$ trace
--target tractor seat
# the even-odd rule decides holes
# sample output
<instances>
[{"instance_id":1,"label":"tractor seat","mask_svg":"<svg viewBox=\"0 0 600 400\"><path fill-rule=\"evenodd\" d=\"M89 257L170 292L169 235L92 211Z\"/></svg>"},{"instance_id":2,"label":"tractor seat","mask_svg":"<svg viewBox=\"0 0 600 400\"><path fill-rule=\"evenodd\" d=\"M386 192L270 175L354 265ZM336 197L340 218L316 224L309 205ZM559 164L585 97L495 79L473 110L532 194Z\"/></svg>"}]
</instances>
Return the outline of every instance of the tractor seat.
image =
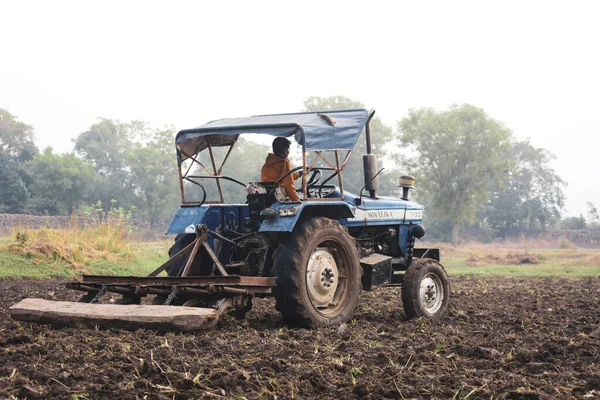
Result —
<instances>
[{"instance_id":1,"label":"tractor seat","mask_svg":"<svg viewBox=\"0 0 600 400\"><path fill-rule=\"evenodd\" d=\"M247 193L247 202L249 207L250 215L253 218L258 217L261 211L279 201L285 201L285 193L283 188L279 187L272 191L274 187L274 182L252 182L246 187Z\"/></svg>"}]
</instances>

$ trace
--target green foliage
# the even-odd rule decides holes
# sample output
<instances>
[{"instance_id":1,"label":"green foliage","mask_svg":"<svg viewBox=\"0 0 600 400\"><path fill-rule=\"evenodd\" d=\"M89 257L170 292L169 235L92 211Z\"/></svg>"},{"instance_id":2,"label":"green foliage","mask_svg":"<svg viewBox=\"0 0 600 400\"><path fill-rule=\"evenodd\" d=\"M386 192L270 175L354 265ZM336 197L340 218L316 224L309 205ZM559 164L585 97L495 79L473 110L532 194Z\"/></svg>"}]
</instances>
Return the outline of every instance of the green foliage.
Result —
<instances>
[{"instance_id":1,"label":"green foliage","mask_svg":"<svg viewBox=\"0 0 600 400\"><path fill-rule=\"evenodd\" d=\"M360 369L356 367L352 367L349 371L348 373L349 373L353 385L355 385L357 384L358 376L363 374L363 373Z\"/></svg>"},{"instance_id":2,"label":"green foliage","mask_svg":"<svg viewBox=\"0 0 600 400\"><path fill-rule=\"evenodd\" d=\"M561 228L567 230L585 230L587 227L586 221L582 214L578 217L570 217L564 218L561 222Z\"/></svg>"},{"instance_id":3,"label":"green foliage","mask_svg":"<svg viewBox=\"0 0 600 400\"><path fill-rule=\"evenodd\" d=\"M95 182L94 168L88 163L72 154L57 155L52 153L52 148L48 147L43 152L38 154L31 160L26 163L26 169L32 180L30 187L31 196L29 209L35 213L46 213L52 215L66 215L89 200L89 196Z\"/></svg>"},{"instance_id":4,"label":"green foliage","mask_svg":"<svg viewBox=\"0 0 600 400\"><path fill-rule=\"evenodd\" d=\"M111 199L109 209L105 211L105 205L99 199L96 203L82 206L82 215L86 217L91 217L99 224L115 220L120 221L132 219L132 215L136 208L134 205L128 209L121 207L116 207L117 200Z\"/></svg>"},{"instance_id":5,"label":"green foliage","mask_svg":"<svg viewBox=\"0 0 600 400\"><path fill-rule=\"evenodd\" d=\"M505 238L522 234L535 235L557 222L560 218L560 212L564 205L564 195L562 190L565 184L549 165L555 157L548 150L533 147L528 141L518 142L512 143L509 149L506 153L505 158L513 163L508 174L508 182L502 182L500 186L492 187L490 200L479 217L486 220L499 236Z\"/></svg>"},{"instance_id":6,"label":"green foliage","mask_svg":"<svg viewBox=\"0 0 600 400\"><path fill-rule=\"evenodd\" d=\"M600 222L600 216L597 209L594 205L594 204L588 201L586 204L588 208L587 216L589 221L592 222Z\"/></svg>"},{"instance_id":7,"label":"green foliage","mask_svg":"<svg viewBox=\"0 0 600 400\"><path fill-rule=\"evenodd\" d=\"M7 158L0 157L0 213L18 213L22 212L29 198L29 192L25 180L24 172L17 162L12 161Z\"/></svg>"},{"instance_id":8,"label":"green foliage","mask_svg":"<svg viewBox=\"0 0 600 400\"><path fill-rule=\"evenodd\" d=\"M152 227L157 227L165 220L171 217L177 207L180 197L178 180L176 155L174 143L175 131L171 129L159 130L150 133L150 140L144 143L134 143L130 151L126 153L125 160L130 172L131 180L135 195L135 203L139 211L138 215L149 222Z\"/></svg>"},{"instance_id":9,"label":"green foliage","mask_svg":"<svg viewBox=\"0 0 600 400\"><path fill-rule=\"evenodd\" d=\"M143 135L139 132L146 127L138 122L124 123L107 119L102 119L97 123L91 126L89 130L80 134L74 141L76 154L93 165L96 173L96 185L91 197L100 200L103 204L108 205L112 199L116 200L120 206L127 208L134 205L134 190L129 169L126 163L127 153L131 151L134 139Z\"/></svg>"},{"instance_id":10,"label":"green foliage","mask_svg":"<svg viewBox=\"0 0 600 400\"><path fill-rule=\"evenodd\" d=\"M28 200L29 194L27 187L30 181L24 167L25 162L32 159L38 150L34 143L34 133L32 127L17 120L17 118L4 109L0 109L0 212L17 213L21 211Z\"/></svg>"},{"instance_id":11,"label":"green foliage","mask_svg":"<svg viewBox=\"0 0 600 400\"><path fill-rule=\"evenodd\" d=\"M177 176L174 139L175 133L173 128L158 130L150 128L147 124L137 121L126 123L102 118L98 123L91 126L89 130L79 135L75 141L75 151L82 157L94 165L96 177L95 189L90 197L98 200L107 213L114 209L133 210L135 217L148 221L153 228L165 223L173 214L179 201L179 188Z\"/></svg>"},{"instance_id":12,"label":"green foliage","mask_svg":"<svg viewBox=\"0 0 600 400\"><path fill-rule=\"evenodd\" d=\"M139 125L136 123L129 124L102 118L99 122L91 126L88 131L82 133L74 140L75 144L75 151L86 160L92 162L96 170L99 174L108 176L115 175L122 171L125 167L125 161L126 153L130 148L135 136L134 129L139 129Z\"/></svg>"},{"instance_id":13,"label":"green foliage","mask_svg":"<svg viewBox=\"0 0 600 400\"><path fill-rule=\"evenodd\" d=\"M588 209L587 216L587 228L590 230L600 230L600 216L597 209L594 205L594 204L588 201L587 204Z\"/></svg>"},{"instance_id":14,"label":"green foliage","mask_svg":"<svg viewBox=\"0 0 600 400\"><path fill-rule=\"evenodd\" d=\"M414 173L419 180L419 198L427 198L433 217L450 220L453 224L453 244L458 241L458 225L463 222L474 222L477 211L485 204L489 195L489 188L503 178L511 163L503 156L510 146L511 132L499 122L492 119L480 108L466 104L451 106L448 110L439 112L429 108L411 110L408 115L399 122L400 139L403 145L416 152L417 156L410 159Z\"/></svg>"},{"instance_id":15,"label":"green foliage","mask_svg":"<svg viewBox=\"0 0 600 400\"><path fill-rule=\"evenodd\" d=\"M38 151L34 143L34 133L32 127L17 120L15 116L11 115L8 111L0 108L0 151L3 158L7 158L19 162L24 162L30 160Z\"/></svg>"}]
</instances>

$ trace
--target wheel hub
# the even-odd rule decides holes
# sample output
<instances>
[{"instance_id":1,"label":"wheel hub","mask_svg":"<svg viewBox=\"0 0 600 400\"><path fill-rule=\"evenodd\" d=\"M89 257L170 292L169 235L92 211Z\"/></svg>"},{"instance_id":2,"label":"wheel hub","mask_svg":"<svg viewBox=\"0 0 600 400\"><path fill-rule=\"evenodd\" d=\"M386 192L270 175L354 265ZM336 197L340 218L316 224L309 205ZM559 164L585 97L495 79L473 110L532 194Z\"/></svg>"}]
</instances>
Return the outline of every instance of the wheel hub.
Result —
<instances>
[{"instance_id":1,"label":"wheel hub","mask_svg":"<svg viewBox=\"0 0 600 400\"><path fill-rule=\"evenodd\" d=\"M328 248L317 248L311 255L307 267L307 283L308 293L313 303L316 307L327 307L332 303L339 281L339 273L335 259Z\"/></svg>"},{"instance_id":2,"label":"wheel hub","mask_svg":"<svg viewBox=\"0 0 600 400\"><path fill-rule=\"evenodd\" d=\"M436 275L432 274L426 274L421 281L419 294L421 302L426 311L430 313L434 313L438 311L442 305L443 297L443 292L442 283Z\"/></svg>"}]
</instances>

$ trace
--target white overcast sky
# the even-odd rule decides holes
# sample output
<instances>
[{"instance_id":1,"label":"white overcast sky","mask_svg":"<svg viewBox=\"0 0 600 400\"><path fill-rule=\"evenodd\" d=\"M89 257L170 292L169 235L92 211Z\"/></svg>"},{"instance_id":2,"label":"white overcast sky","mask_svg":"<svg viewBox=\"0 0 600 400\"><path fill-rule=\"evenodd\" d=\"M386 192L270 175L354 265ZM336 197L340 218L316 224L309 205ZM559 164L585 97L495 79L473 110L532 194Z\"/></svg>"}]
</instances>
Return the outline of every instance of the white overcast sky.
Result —
<instances>
[{"instance_id":1,"label":"white overcast sky","mask_svg":"<svg viewBox=\"0 0 600 400\"><path fill-rule=\"evenodd\" d=\"M38 147L52 146L58 153L72 150L72 139L92 125L98 117L123 120L144 120L156 127L173 124L177 129L189 128L217 118L299 111L308 96L345 95L376 109L383 122L393 126L411 109L425 106L443 109L453 103L469 103L483 108L491 117L503 121L520 140L530 138L533 145L551 150L557 157L554 168L567 183L567 215L585 214L587 200L600 207L600 2L550 1L252 1L0 1L0 106L35 128Z\"/></svg>"}]
</instances>

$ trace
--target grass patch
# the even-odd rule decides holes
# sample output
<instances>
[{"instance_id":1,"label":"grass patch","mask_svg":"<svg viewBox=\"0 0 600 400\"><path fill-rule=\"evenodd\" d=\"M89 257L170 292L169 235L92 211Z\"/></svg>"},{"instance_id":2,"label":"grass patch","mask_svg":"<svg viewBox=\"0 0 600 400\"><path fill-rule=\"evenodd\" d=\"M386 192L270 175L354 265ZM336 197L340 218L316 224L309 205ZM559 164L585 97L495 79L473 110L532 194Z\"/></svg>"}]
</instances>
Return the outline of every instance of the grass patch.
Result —
<instances>
[{"instance_id":1,"label":"grass patch","mask_svg":"<svg viewBox=\"0 0 600 400\"><path fill-rule=\"evenodd\" d=\"M112 222L108 224L65 230L41 228L37 229L15 228L11 237L0 239L0 278L7 279L25 278L36 279L61 278L74 278L84 274L115 275L146 275L165 261L169 242L151 243L132 242L126 239L129 228L124 224Z\"/></svg>"}]
</instances>

